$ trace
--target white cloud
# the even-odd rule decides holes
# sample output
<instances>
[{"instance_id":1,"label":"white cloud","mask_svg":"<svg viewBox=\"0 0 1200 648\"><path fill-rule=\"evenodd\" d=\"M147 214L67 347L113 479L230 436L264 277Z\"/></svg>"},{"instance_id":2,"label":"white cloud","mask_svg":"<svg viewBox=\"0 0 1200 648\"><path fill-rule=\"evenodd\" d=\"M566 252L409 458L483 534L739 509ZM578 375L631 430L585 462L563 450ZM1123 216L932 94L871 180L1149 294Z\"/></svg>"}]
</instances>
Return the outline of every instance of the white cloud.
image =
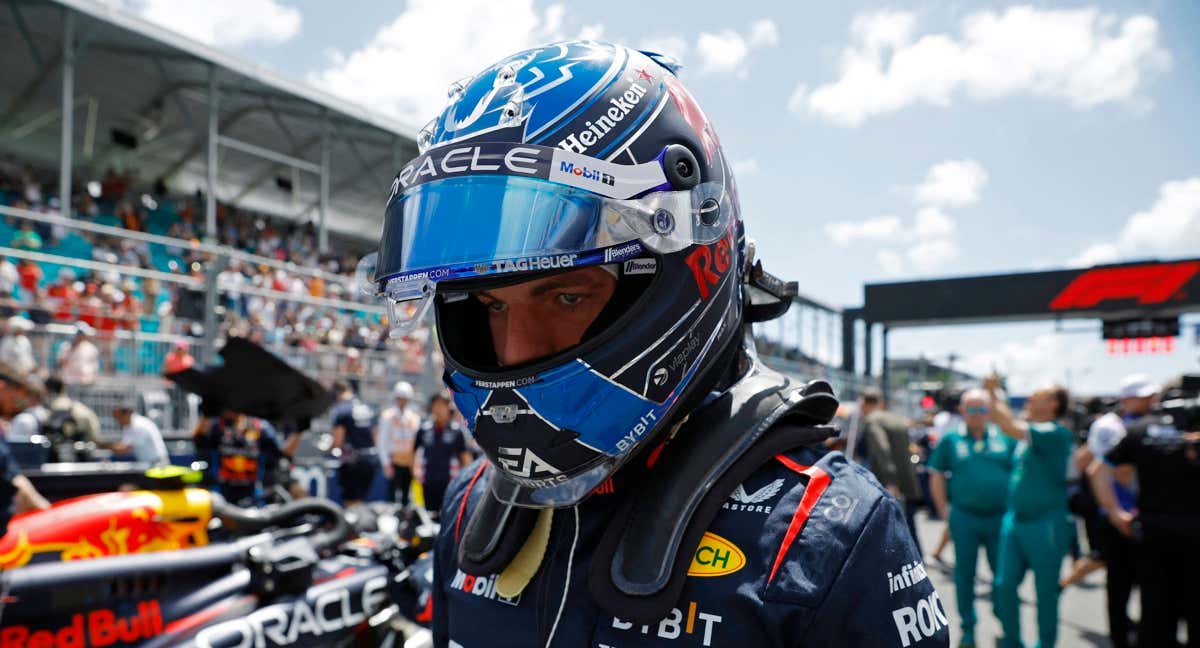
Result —
<instances>
[{"instance_id":1,"label":"white cloud","mask_svg":"<svg viewBox=\"0 0 1200 648\"><path fill-rule=\"evenodd\" d=\"M876 252L876 260L886 274L893 276L901 275L904 271L906 266L903 255L891 249L882 249Z\"/></svg>"},{"instance_id":2,"label":"white cloud","mask_svg":"<svg viewBox=\"0 0 1200 648\"><path fill-rule=\"evenodd\" d=\"M1074 267L1087 267L1114 262L1120 257L1120 251L1117 245L1112 243L1101 243L1089 246L1085 251L1069 260L1067 265Z\"/></svg>"},{"instance_id":3,"label":"white cloud","mask_svg":"<svg viewBox=\"0 0 1200 648\"><path fill-rule=\"evenodd\" d=\"M754 22L751 26L747 39L750 47L773 46L778 45L779 40L778 29L775 23L768 19L761 19Z\"/></svg>"},{"instance_id":4,"label":"white cloud","mask_svg":"<svg viewBox=\"0 0 1200 648\"><path fill-rule=\"evenodd\" d=\"M1091 245L1082 253L1070 261L1071 265L1086 266L1126 259L1194 255L1200 250L1200 176L1182 180L1166 182L1160 186L1157 200L1146 210L1135 213L1129 217L1114 242L1108 242Z\"/></svg>"},{"instance_id":5,"label":"white cloud","mask_svg":"<svg viewBox=\"0 0 1200 648\"><path fill-rule=\"evenodd\" d=\"M584 40L602 40L604 36L605 30L604 25L597 23L592 24L586 24L581 26L576 37L576 38Z\"/></svg>"},{"instance_id":6,"label":"white cloud","mask_svg":"<svg viewBox=\"0 0 1200 648\"><path fill-rule=\"evenodd\" d=\"M737 159L732 161L732 166L735 176L744 176L757 173L759 169L759 165L756 158L752 157Z\"/></svg>"},{"instance_id":7,"label":"white cloud","mask_svg":"<svg viewBox=\"0 0 1200 648\"><path fill-rule=\"evenodd\" d=\"M928 171L924 181L912 191L920 206L911 222L905 223L893 215L862 221L836 221L825 225L826 235L836 244L845 246L857 241L883 241L892 246L876 251L876 261L886 274L896 276L910 271L928 274L942 269L958 259L960 251L956 237L957 225L953 217L944 211L944 207L961 207L978 202L980 192L987 182L987 172L977 161L967 159L944 161L933 165ZM878 37L883 39L897 37L884 32Z\"/></svg>"},{"instance_id":8,"label":"white cloud","mask_svg":"<svg viewBox=\"0 0 1200 648\"><path fill-rule=\"evenodd\" d=\"M946 107L962 96L979 101L1023 94L1062 100L1079 109L1120 101L1149 103L1137 94L1146 77L1165 68L1171 59L1158 43L1158 25L1154 18L1141 14L1122 19L1094 8L1055 10L1016 5L1000 14L990 10L975 11L961 21L958 34L938 33L916 36L916 15L910 12L887 11L859 14L850 25L850 44L842 51L839 78L804 94L805 102L792 101L790 107L796 113L810 112L842 126L857 127L870 117L894 112L919 103Z\"/></svg>"},{"instance_id":9,"label":"white cloud","mask_svg":"<svg viewBox=\"0 0 1200 648\"><path fill-rule=\"evenodd\" d=\"M728 74L743 75L747 72L743 65L750 52L750 47L743 36L731 29L726 29L716 33L703 32L698 36L696 44L696 52L700 62L700 72L704 74Z\"/></svg>"},{"instance_id":10,"label":"white cloud","mask_svg":"<svg viewBox=\"0 0 1200 648\"><path fill-rule=\"evenodd\" d=\"M447 86L453 81L475 73L505 56L535 45L565 38L566 8L556 3L539 13L531 0L467 0L452 3L439 0L410 0L405 11L379 30L365 46L341 57L341 61L309 76L312 83L355 101L390 113L417 126L424 124L444 106ZM603 30L598 24L580 28L580 36L596 35Z\"/></svg>"},{"instance_id":11,"label":"white cloud","mask_svg":"<svg viewBox=\"0 0 1200 648\"><path fill-rule=\"evenodd\" d=\"M922 273L930 273L940 269L957 260L959 252L957 244L949 238L938 238L927 240L920 240L909 248L906 254L908 261L915 270Z\"/></svg>"},{"instance_id":12,"label":"white cloud","mask_svg":"<svg viewBox=\"0 0 1200 648\"><path fill-rule=\"evenodd\" d=\"M1014 394L1026 394L1046 384L1064 382L1065 368L1076 367L1088 367L1096 362L1095 346L1091 344L1075 344L1070 337L1045 332L1028 339L1007 342L995 348L968 354L963 358L963 370L982 377L996 370L1005 375L1008 391Z\"/></svg>"},{"instance_id":13,"label":"white cloud","mask_svg":"<svg viewBox=\"0 0 1200 648\"><path fill-rule=\"evenodd\" d=\"M1117 246L1126 254L1139 254L1144 253L1165 255L1194 253L1200 249L1200 176L1185 180L1166 182L1160 187L1158 199L1149 209L1132 215L1121 232Z\"/></svg>"},{"instance_id":14,"label":"white cloud","mask_svg":"<svg viewBox=\"0 0 1200 648\"><path fill-rule=\"evenodd\" d=\"M900 228L900 219L891 215L862 221L837 221L826 224L824 229L827 236L837 244L844 246L858 240L885 240L896 236Z\"/></svg>"},{"instance_id":15,"label":"white cloud","mask_svg":"<svg viewBox=\"0 0 1200 648\"><path fill-rule=\"evenodd\" d=\"M803 113L809 94L809 87L805 84L799 84L793 91L788 100L787 109L791 112L798 114Z\"/></svg>"},{"instance_id":16,"label":"white cloud","mask_svg":"<svg viewBox=\"0 0 1200 648\"><path fill-rule=\"evenodd\" d=\"M926 205L960 207L978 202L980 190L986 185L988 178L986 170L977 162L971 159L949 160L936 164L929 169L925 179L915 190L915 196L918 203Z\"/></svg>"},{"instance_id":17,"label":"white cloud","mask_svg":"<svg viewBox=\"0 0 1200 648\"><path fill-rule=\"evenodd\" d=\"M694 60L700 75L731 76L742 79L749 77L749 59L754 50L777 46L780 40L777 25L769 19L760 19L753 22L744 33L728 28L715 32L701 32L692 45L685 38L672 34L660 34L642 40L638 48L669 55L687 66Z\"/></svg>"},{"instance_id":18,"label":"white cloud","mask_svg":"<svg viewBox=\"0 0 1200 648\"><path fill-rule=\"evenodd\" d=\"M301 11L274 0L207 0L203 2L181 2L177 0L132 0L124 3L128 8L148 20L207 44L219 46L237 46L251 43L278 44L288 41L299 33L302 21Z\"/></svg>"},{"instance_id":19,"label":"white cloud","mask_svg":"<svg viewBox=\"0 0 1200 648\"><path fill-rule=\"evenodd\" d=\"M916 237L923 240L948 237L953 234L956 228L956 222L949 216L936 207L926 207L918 211L914 225L914 232Z\"/></svg>"},{"instance_id":20,"label":"white cloud","mask_svg":"<svg viewBox=\"0 0 1200 648\"><path fill-rule=\"evenodd\" d=\"M690 50L687 40L677 35L662 35L643 39L639 45L638 49L666 55L680 61L687 59Z\"/></svg>"}]
</instances>

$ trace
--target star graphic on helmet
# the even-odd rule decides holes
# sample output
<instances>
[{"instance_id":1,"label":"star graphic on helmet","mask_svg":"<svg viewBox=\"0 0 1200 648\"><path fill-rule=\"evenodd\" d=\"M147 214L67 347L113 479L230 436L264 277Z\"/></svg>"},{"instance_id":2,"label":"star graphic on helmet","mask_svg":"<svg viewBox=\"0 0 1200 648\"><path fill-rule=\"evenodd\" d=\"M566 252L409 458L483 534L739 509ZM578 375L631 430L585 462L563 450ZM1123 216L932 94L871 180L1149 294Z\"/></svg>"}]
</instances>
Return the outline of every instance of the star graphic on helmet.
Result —
<instances>
[{"instance_id":1,"label":"star graphic on helmet","mask_svg":"<svg viewBox=\"0 0 1200 648\"><path fill-rule=\"evenodd\" d=\"M638 75L643 79L647 81L653 81L653 76L647 72L645 68L641 68L643 69L638 70Z\"/></svg>"}]
</instances>

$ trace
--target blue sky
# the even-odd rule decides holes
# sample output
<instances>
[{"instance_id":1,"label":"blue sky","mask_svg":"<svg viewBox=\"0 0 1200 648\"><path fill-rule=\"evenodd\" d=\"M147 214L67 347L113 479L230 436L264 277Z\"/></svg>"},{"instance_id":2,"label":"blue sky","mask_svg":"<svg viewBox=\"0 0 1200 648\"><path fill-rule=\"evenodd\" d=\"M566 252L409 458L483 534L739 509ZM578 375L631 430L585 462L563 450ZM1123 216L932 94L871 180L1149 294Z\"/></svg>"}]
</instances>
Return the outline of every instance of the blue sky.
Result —
<instances>
[{"instance_id":1,"label":"blue sky","mask_svg":"<svg viewBox=\"0 0 1200 648\"><path fill-rule=\"evenodd\" d=\"M682 77L706 109L738 171L744 217L770 270L801 281L801 291L836 305L858 305L864 282L1020 270L1132 258L1200 256L1200 4L1184 1L1007 4L958 1L908 3L904 10L880 3L692 2L683 13L679 4L624 1L562 4L533 0L367 2L363 0L219 0L190 4L171 0L114 0L145 16L348 98L391 112L419 127L441 103L446 85L517 49L547 40L583 35L669 50L686 64ZM1008 371L1018 391L1052 378L1086 391L1109 391L1122 374L1144 370L1160 378L1198 367L1199 346L1190 328L1171 356L1109 357L1095 333L1056 334L1052 323L903 330L892 333L892 353L942 358L954 351L970 369ZM1067 328L1096 327L1099 323L1074 322Z\"/></svg>"}]
</instances>

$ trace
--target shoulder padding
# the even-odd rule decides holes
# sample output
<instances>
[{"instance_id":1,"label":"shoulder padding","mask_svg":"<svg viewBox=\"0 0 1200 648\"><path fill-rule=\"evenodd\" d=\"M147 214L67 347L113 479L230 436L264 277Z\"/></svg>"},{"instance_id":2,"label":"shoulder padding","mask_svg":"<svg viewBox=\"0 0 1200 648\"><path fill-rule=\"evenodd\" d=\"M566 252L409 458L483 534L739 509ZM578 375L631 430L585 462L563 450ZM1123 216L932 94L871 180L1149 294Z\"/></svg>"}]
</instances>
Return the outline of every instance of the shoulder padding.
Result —
<instances>
[{"instance_id":1,"label":"shoulder padding","mask_svg":"<svg viewBox=\"0 0 1200 648\"><path fill-rule=\"evenodd\" d=\"M597 604L613 616L641 623L653 623L669 614L682 592L689 563L703 535L734 488L775 455L796 448L818 444L835 433L832 428L816 427L830 420L837 404L827 383L816 381L804 387L777 373L760 367L710 404L692 414L688 422L676 435L676 452L669 446L652 473L638 487L639 495L623 503L602 539L593 558L589 583Z\"/></svg>"},{"instance_id":2,"label":"shoulder padding","mask_svg":"<svg viewBox=\"0 0 1200 648\"><path fill-rule=\"evenodd\" d=\"M799 463L811 464L810 472L822 475L823 486L795 535L789 542L788 531L796 516L785 516L774 519L762 530L772 547L771 560L780 559L777 571L766 581L763 600L793 604L813 609L820 607L837 581L880 506L894 505L872 474L863 467L847 461L840 452L828 453L818 459L809 452L801 451L793 455ZM811 480L783 497L780 502L799 502L804 493L815 487ZM886 553L887 547L882 547L879 552Z\"/></svg>"}]
</instances>

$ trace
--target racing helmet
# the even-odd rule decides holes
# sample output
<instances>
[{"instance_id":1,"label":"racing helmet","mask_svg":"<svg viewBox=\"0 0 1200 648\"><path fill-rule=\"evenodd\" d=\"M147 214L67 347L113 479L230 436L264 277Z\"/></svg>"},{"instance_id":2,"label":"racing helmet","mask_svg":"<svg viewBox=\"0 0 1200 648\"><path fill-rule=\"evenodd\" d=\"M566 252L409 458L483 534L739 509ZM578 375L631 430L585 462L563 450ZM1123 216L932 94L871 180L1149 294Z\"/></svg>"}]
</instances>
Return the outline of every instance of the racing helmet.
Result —
<instances>
[{"instance_id":1,"label":"racing helmet","mask_svg":"<svg viewBox=\"0 0 1200 648\"><path fill-rule=\"evenodd\" d=\"M359 266L365 289L387 301L393 336L410 331L432 307L445 362L444 381L496 472L491 489L500 500L527 507L561 507L578 503L654 440L711 389L741 344L745 254L736 187L718 138L698 103L675 75L676 65L668 57L601 42L572 40L520 52L450 86L446 108L419 133L419 155L401 168L391 185L379 253ZM617 277L615 293L575 347L516 366L502 366L491 343L486 310L470 293L590 266L603 266Z\"/></svg>"}]
</instances>

